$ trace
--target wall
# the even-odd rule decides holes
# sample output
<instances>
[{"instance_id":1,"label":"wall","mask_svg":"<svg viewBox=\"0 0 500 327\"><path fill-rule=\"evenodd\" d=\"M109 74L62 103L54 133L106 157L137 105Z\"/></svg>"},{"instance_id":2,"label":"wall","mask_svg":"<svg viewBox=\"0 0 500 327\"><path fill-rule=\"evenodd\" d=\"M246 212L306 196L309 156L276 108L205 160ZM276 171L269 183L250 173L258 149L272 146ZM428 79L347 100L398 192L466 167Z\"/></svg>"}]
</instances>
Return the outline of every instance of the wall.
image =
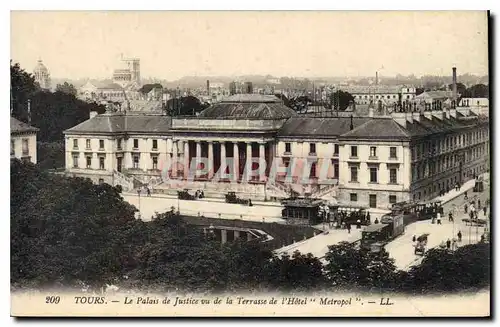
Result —
<instances>
[{"instance_id":1,"label":"wall","mask_svg":"<svg viewBox=\"0 0 500 327\"><path fill-rule=\"evenodd\" d=\"M32 163L37 163L37 148L36 143L37 139L36 137L36 133L21 133L23 134L18 133L12 134L11 132L11 151L12 149L12 144L14 152L13 156L19 159L29 156ZM23 144L23 139L28 139L28 154L23 154L22 151Z\"/></svg>"}]
</instances>

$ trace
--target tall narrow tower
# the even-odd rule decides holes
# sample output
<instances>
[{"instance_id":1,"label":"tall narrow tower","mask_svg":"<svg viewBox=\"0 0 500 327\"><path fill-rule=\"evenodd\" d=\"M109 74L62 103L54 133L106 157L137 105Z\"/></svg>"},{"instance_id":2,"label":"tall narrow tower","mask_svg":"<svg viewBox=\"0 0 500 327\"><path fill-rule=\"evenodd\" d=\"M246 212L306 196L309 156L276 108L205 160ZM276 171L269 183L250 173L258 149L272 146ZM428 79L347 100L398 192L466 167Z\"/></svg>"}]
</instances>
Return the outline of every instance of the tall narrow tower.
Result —
<instances>
[{"instance_id":1,"label":"tall narrow tower","mask_svg":"<svg viewBox=\"0 0 500 327\"><path fill-rule=\"evenodd\" d=\"M452 70L452 85L453 99L456 103L458 97L457 90L457 78L456 67L453 67Z\"/></svg>"}]
</instances>

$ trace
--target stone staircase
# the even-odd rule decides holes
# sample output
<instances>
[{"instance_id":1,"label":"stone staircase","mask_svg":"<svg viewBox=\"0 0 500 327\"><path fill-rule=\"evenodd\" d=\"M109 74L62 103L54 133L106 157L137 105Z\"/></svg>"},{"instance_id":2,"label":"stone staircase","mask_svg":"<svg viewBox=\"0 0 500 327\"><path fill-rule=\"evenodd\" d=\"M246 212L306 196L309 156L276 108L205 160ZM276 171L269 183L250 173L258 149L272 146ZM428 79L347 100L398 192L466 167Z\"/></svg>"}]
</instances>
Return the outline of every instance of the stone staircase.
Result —
<instances>
[{"instance_id":1,"label":"stone staircase","mask_svg":"<svg viewBox=\"0 0 500 327\"><path fill-rule=\"evenodd\" d=\"M137 187L137 182L134 177L127 176L124 174L115 170L113 172L113 177L114 185L112 186L121 185L124 191L130 191Z\"/></svg>"},{"instance_id":2,"label":"stone staircase","mask_svg":"<svg viewBox=\"0 0 500 327\"><path fill-rule=\"evenodd\" d=\"M320 187L317 191L312 193L311 196L315 198L321 198L325 196L337 197L338 191L338 183L333 183L335 184L331 184L324 186L326 187Z\"/></svg>"}]
</instances>

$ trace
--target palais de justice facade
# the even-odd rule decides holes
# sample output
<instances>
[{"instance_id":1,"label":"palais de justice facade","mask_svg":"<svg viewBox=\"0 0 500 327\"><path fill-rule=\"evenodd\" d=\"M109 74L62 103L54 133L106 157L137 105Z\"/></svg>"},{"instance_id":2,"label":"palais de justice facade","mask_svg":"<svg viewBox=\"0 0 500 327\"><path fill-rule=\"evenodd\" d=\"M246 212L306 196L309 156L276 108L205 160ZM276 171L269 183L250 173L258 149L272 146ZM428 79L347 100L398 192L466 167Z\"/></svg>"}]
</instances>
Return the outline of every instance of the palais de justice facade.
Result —
<instances>
[{"instance_id":1,"label":"palais de justice facade","mask_svg":"<svg viewBox=\"0 0 500 327\"><path fill-rule=\"evenodd\" d=\"M195 117L170 117L162 114L125 112L110 112L96 116L66 131L66 171L67 175L91 178L95 182L105 182L131 190L147 183L154 192L174 193L179 189L203 189L206 196L222 197L229 191L235 191L243 197L258 199L287 198L294 191L300 195L335 200L339 202L386 209L390 203L409 200L426 200L438 195L439 191L451 188L489 169L489 118L476 114L469 107L455 107L454 101L425 103L405 102L402 107L389 113L370 107L369 114L361 117L343 113L333 117L300 115L286 106L277 97L255 94L236 94L208 108ZM199 176L188 176L190 166L203 169ZM180 183L173 185L160 177L165 176ZM258 168L258 159L265 159L266 165ZM245 173L249 167L255 171L255 177ZM291 177L291 183L285 181L285 176ZM194 158L202 158L206 165Z\"/></svg>"}]
</instances>

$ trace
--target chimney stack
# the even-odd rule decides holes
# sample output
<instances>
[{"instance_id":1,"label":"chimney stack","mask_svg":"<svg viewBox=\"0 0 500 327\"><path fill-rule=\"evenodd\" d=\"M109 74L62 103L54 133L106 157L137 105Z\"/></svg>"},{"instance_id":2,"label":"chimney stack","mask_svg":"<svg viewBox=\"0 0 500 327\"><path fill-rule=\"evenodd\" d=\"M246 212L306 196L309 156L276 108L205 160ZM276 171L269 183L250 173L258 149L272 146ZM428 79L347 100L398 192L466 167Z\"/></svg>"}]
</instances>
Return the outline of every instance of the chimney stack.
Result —
<instances>
[{"instance_id":1,"label":"chimney stack","mask_svg":"<svg viewBox=\"0 0 500 327\"><path fill-rule=\"evenodd\" d=\"M350 120L350 130L353 130L354 129L353 122L353 116L351 113Z\"/></svg>"},{"instance_id":2,"label":"chimney stack","mask_svg":"<svg viewBox=\"0 0 500 327\"><path fill-rule=\"evenodd\" d=\"M245 93L250 94L254 93L253 92L253 86L252 82L245 82Z\"/></svg>"},{"instance_id":3,"label":"chimney stack","mask_svg":"<svg viewBox=\"0 0 500 327\"><path fill-rule=\"evenodd\" d=\"M378 84L378 70L376 73L376 78L375 83L376 87Z\"/></svg>"},{"instance_id":4,"label":"chimney stack","mask_svg":"<svg viewBox=\"0 0 500 327\"><path fill-rule=\"evenodd\" d=\"M452 85L453 99L456 103L457 97L458 99L457 88L457 82L456 67L453 67L452 70Z\"/></svg>"},{"instance_id":5,"label":"chimney stack","mask_svg":"<svg viewBox=\"0 0 500 327\"><path fill-rule=\"evenodd\" d=\"M207 95L210 95L210 83L208 79L206 82L207 91Z\"/></svg>"}]
</instances>

